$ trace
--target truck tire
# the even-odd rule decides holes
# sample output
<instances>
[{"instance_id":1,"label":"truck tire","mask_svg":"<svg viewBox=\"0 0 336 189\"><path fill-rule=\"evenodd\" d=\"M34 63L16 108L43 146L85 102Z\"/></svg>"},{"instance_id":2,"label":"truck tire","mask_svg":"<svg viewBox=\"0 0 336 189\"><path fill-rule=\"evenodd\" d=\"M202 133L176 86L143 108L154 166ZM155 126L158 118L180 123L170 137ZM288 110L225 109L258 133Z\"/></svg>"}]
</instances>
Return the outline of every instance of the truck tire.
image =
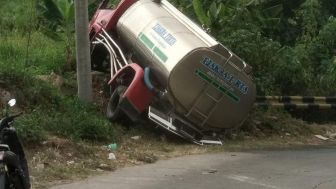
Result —
<instances>
[{"instance_id":1,"label":"truck tire","mask_svg":"<svg viewBox=\"0 0 336 189\"><path fill-rule=\"evenodd\" d=\"M107 108L106 114L108 119L113 122L118 121L122 118L124 113L122 111L120 107L120 103L123 95L127 88L128 87L122 86L118 86L113 92L110 98L108 103Z\"/></svg>"}]
</instances>

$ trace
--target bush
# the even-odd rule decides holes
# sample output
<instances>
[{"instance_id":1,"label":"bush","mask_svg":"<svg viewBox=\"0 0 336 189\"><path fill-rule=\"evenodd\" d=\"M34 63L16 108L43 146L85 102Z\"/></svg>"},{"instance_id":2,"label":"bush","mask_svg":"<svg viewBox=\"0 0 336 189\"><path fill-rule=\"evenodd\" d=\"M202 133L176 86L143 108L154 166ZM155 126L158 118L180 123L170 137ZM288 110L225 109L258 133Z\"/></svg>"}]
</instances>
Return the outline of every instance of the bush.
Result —
<instances>
[{"instance_id":1,"label":"bush","mask_svg":"<svg viewBox=\"0 0 336 189\"><path fill-rule=\"evenodd\" d=\"M104 141L113 140L115 135L113 128L108 120L104 116L100 115L96 107L92 105L88 105L81 103L75 96L67 97L63 96L61 92L46 82L42 81L31 76L31 73L18 69L12 68L5 65L0 65L0 70L7 70L4 72L0 72L0 77L5 84L4 88L11 92L17 99L19 106L27 110L24 116L18 120L18 123L17 127L20 135L24 141L31 142L38 142L45 139L47 133L55 134L70 138L97 141Z\"/></svg>"},{"instance_id":2,"label":"bush","mask_svg":"<svg viewBox=\"0 0 336 189\"><path fill-rule=\"evenodd\" d=\"M28 112L18 120L15 126L16 127L21 138L27 142L40 142L46 139L47 134L57 135L76 140L105 141L110 141L115 139L115 133L112 124L104 117L98 114L98 112L95 107L83 104L77 100L69 99L63 99L62 106L49 108L49 110L38 107L30 112Z\"/></svg>"},{"instance_id":3,"label":"bush","mask_svg":"<svg viewBox=\"0 0 336 189\"><path fill-rule=\"evenodd\" d=\"M75 139L79 139L97 141L104 141L113 140L115 135L112 125L106 118L99 114L95 107L91 105L86 105L80 102L74 98L63 98L60 105L52 107L47 111L39 108L34 110L32 113L33 117L38 119L36 119L41 128L53 134L59 135L70 138Z\"/></svg>"},{"instance_id":4,"label":"bush","mask_svg":"<svg viewBox=\"0 0 336 189\"><path fill-rule=\"evenodd\" d=\"M76 139L92 140L101 141L105 141L112 140L115 135L113 128L110 122L104 117L98 113L94 106L81 103L76 99L65 99L63 105L53 111L48 112L48 120L45 124L45 128L57 134Z\"/></svg>"},{"instance_id":5,"label":"bush","mask_svg":"<svg viewBox=\"0 0 336 189\"><path fill-rule=\"evenodd\" d=\"M44 120L44 117L38 112L35 111L30 114L23 115L21 118L18 118L14 126L18 132L18 133L20 137L23 141L25 143L38 143L45 140L47 138L47 134L41 124Z\"/></svg>"},{"instance_id":6,"label":"bush","mask_svg":"<svg viewBox=\"0 0 336 189\"><path fill-rule=\"evenodd\" d=\"M3 72L0 72L0 77L5 84L3 87L7 89L12 92L17 99L20 106L29 107L43 106L47 107L53 105L59 105L60 97L57 90L43 81L37 79L32 76L28 73L23 70L18 69L4 66L6 65L0 65L0 70L3 70Z\"/></svg>"},{"instance_id":7,"label":"bush","mask_svg":"<svg viewBox=\"0 0 336 189\"><path fill-rule=\"evenodd\" d=\"M297 51L289 47L283 49L279 54L278 58L272 66L272 69L270 73L274 79L273 88L272 92L281 95L297 95L295 94L308 95L310 85L310 81L311 77L309 67L305 63L307 62L302 62L296 55Z\"/></svg>"},{"instance_id":8,"label":"bush","mask_svg":"<svg viewBox=\"0 0 336 189\"><path fill-rule=\"evenodd\" d=\"M289 134L295 136L299 137L301 136L310 135L313 131L312 127L311 127L303 121L291 117L291 115L283 110L271 108L264 109L260 108L257 108L252 111L248 118L244 123L241 128L241 132L244 132L251 136L261 137L270 136L285 136Z\"/></svg>"}]
</instances>

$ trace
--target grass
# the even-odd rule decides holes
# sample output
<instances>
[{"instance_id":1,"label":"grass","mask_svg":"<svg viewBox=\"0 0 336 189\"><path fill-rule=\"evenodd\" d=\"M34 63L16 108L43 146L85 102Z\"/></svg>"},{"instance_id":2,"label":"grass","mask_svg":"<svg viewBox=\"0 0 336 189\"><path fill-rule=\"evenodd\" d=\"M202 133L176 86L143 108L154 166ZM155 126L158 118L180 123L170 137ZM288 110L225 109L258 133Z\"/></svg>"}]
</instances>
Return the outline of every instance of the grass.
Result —
<instances>
[{"instance_id":1,"label":"grass","mask_svg":"<svg viewBox=\"0 0 336 189\"><path fill-rule=\"evenodd\" d=\"M30 73L34 75L45 74L49 74L50 72L61 73L62 71L65 58L64 51L64 44L60 42L56 42L50 39L39 32L33 32L31 35L31 41L28 47L28 36L18 32L15 32L7 34L2 34L0 38L1 39L0 52L0 65L6 68L12 68L12 69L28 71ZM27 47L28 49L28 56L27 53Z\"/></svg>"},{"instance_id":2,"label":"grass","mask_svg":"<svg viewBox=\"0 0 336 189\"><path fill-rule=\"evenodd\" d=\"M28 60L26 55L27 43L27 36L17 32L4 35L0 35L1 44L0 45L0 89L8 92L17 99L19 108L26 113L19 119L16 126L20 135L25 142L30 142L37 143L46 139L48 135L53 134L78 140L85 140L112 141L116 134L113 130L113 125L109 122L101 115L98 107L81 103L76 97L75 88L74 73L68 72L64 69L64 47L62 43L55 42L38 32L32 33ZM58 74L63 74L59 77L66 81L64 85L75 89L64 94L63 89L52 85L52 81L46 81L39 79L39 75L48 75L52 72Z\"/></svg>"},{"instance_id":3,"label":"grass","mask_svg":"<svg viewBox=\"0 0 336 189\"><path fill-rule=\"evenodd\" d=\"M58 182L68 180L81 179L91 174L99 174L102 170L97 170L104 165L104 169L110 171L115 169L115 163L107 160L106 155L107 151L100 148L100 146L82 142L75 143L70 140L57 137L49 137L44 143L43 145L33 146L29 146L28 155L31 175L33 176L33 188L45 188Z\"/></svg>"}]
</instances>

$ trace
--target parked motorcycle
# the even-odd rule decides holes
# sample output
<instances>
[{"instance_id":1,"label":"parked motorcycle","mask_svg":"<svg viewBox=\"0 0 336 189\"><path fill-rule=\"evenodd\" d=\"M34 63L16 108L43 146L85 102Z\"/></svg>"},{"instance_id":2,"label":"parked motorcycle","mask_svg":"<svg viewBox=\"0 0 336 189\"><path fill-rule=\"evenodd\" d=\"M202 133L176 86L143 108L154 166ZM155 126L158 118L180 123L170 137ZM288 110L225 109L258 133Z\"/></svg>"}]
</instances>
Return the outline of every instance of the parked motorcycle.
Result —
<instances>
[{"instance_id":1,"label":"parked motorcycle","mask_svg":"<svg viewBox=\"0 0 336 189\"><path fill-rule=\"evenodd\" d=\"M0 120L0 189L29 189L30 187L29 175L27 162L23 148L16 131L14 127L11 126L15 118L16 118L23 114L21 113L14 115L10 115L10 108L16 104L16 100L12 99L7 103L5 110L5 117Z\"/></svg>"}]
</instances>

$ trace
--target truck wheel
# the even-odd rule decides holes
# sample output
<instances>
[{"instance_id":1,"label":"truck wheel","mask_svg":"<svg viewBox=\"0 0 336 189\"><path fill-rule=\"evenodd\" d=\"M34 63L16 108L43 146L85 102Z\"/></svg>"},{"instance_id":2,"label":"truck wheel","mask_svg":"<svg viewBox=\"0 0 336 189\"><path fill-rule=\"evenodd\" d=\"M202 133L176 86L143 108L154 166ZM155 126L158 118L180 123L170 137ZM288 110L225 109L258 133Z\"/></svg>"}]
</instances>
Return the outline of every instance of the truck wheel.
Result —
<instances>
[{"instance_id":1,"label":"truck wheel","mask_svg":"<svg viewBox=\"0 0 336 189\"><path fill-rule=\"evenodd\" d=\"M112 121L119 121L122 116L123 118L123 114L124 114L121 109L120 106L121 99L123 95L127 88L128 87L122 86L118 86L113 92L110 98L108 103L107 108L106 114L109 120L110 119Z\"/></svg>"}]
</instances>

